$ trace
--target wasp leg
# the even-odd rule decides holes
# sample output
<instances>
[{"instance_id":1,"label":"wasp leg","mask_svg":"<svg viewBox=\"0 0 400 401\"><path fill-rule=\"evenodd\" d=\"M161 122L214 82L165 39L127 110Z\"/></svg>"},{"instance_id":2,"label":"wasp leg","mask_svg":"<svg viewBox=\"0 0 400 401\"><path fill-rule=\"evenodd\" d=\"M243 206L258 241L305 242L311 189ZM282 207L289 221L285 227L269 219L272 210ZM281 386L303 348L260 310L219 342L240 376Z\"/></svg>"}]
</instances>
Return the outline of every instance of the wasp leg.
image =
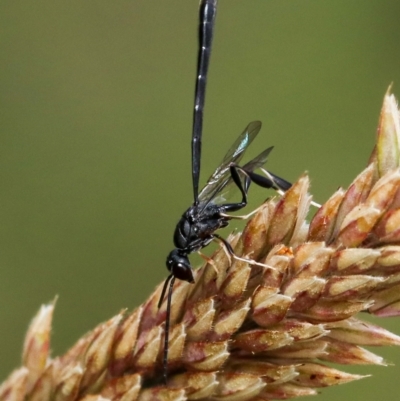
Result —
<instances>
[{"instance_id":1,"label":"wasp leg","mask_svg":"<svg viewBox=\"0 0 400 401\"><path fill-rule=\"evenodd\" d=\"M255 214L265 206L263 205L260 206L251 212L246 215L239 215L241 216L234 215L230 215L222 213L220 215L231 219L246 220L248 219Z\"/></svg>"},{"instance_id":2,"label":"wasp leg","mask_svg":"<svg viewBox=\"0 0 400 401\"><path fill-rule=\"evenodd\" d=\"M197 252L200 256L203 259L209 264L211 265L214 270L216 274L219 274L219 272L217 268L213 259L204 254L200 251L197 251ZM230 258L230 255L227 256Z\"/></svg>"},{"instance_id":3,"label":"wasp leg","mask_svg":"<svg viewBox=\"0 0 400 401\"><path fill-rule=\"evenodd\" d=\"M271 180L275 182L278 188L274 188L282 197L286 191L290 188L292 184L268 171L262 168L259 169L267 176L267 180ZM311 201L311 205L317 208L321 208L321 204L318 203L314 201ZM265 177L259 176L257 174L257 176L265 179ZM257 182L253 180L252 180L252 182ZM257 185L264 186L260 184L259 184Z\"/></svg>"},{"instance_id":4,"label":"wasp leg","mask_svg":"<svg viewBox=\"0 0 400 401\"><path fill-rule=\"evenodd\" d=\"M247 195L251 181L251 180L246 171L242 170L239 166L231 165L230 170L231 176L234 182L237 186L241 193L242 197L241 202L235 203L231 203L220 205L220 213L222 217L225 212L234 212L239 210L243 208L247 205ZM243 172L244 177L243 182L239 175L239 171Z\"/></svg>"},{"instance_id":5,"label":"wasp leg","mask_svg":"<svg viewBox=\"0 0 400 401\"><path fill-rule=\"evenodd\" d=\"M265 169L260 166L260 170L266 175L262 176L251 171L247 172L253 182L258 185L264 188L273 189L277 191L278 193L282 194L291 188L292 184L280 177Z\"/></svg>"},{"instance_id":6,"label":"wasp leg","mask_svg":"<svg viewBox=\"0 0 400 401\"><path fill-rule=\"evenodd\" d=\"M292 184L265 170L261 169L268 177L264 177L242 168L236 165L231 165L230 168L231 177L241 192L242 196L242 202L236 203L221 205L222 212L219 213L223 217L234 219L246 220L257 212L262 206L254 210L247 215L237 216L229 215L223 212L231 212L239 210L247 205L247 195L251 181L258 185L267 188L271 188L277 191L282 196L286 190L290 188ZM239 175L239 171L243 174L244 178L243 182Z\"/></svg>"},{"instance_id":7,"label":"wasp leg","mask_svg":"<svg viewBox=\"0 0 400 401\"><path fill-rule=\"evenodd\" d=\"M236 255L231 245L222 237L217 234L213 234L213 237L220 241L224 246L226 250L230 255L232 257L237 260L242 261L243 261L252 265L259 266L274 270L276 269L272 266L265 264L257 262L251 259L245 258L240 257Z\"/></svg>"}]
</instances>

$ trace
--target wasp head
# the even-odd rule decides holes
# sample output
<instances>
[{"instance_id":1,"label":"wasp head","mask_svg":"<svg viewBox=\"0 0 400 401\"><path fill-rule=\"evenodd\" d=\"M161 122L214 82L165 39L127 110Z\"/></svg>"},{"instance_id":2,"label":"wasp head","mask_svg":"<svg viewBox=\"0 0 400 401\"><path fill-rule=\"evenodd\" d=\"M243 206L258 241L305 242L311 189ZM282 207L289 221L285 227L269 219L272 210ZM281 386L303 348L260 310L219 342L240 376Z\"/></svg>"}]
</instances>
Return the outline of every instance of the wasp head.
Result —
<instances>
[{"instance_id":1,"label":"wasp head","mask_svg":"<svg viewBox=\"0 0 400 401\"><path fill-rule=\"evenodd\" d=\"M175 277L181 280L186 281L192 283L194 282L193 273L188 257L186 253L178 249L173 249L175 250L171 251L167 258L166 264L168 269L172 274Z\"/></svg>"}]
</instances>

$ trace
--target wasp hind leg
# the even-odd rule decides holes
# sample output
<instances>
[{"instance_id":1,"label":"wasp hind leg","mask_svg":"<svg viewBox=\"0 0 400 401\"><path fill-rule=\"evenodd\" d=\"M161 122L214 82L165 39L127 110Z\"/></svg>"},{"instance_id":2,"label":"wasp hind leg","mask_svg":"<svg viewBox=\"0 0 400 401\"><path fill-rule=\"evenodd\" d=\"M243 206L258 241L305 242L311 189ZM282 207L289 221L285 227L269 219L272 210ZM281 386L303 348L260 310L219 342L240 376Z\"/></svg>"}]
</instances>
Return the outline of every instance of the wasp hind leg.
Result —
<instances>
[{"instance_id":1,"label":"wasp hind leg","mask_svg":"<svg viewBox=\"0 0 400 401\"><path fill-rule=\"evenodd\" d=\"M227 215L226 213L238 211L246 206L248 202L247 199L247 194L251 183L251 179L244 170L242 170L239 166L231 165L230 170L231 176L234 182L240 191L242 196L241 202L224 204L219 206L220 210L220 215L224 217L235 218L234 216ZM244 176L242 180L239 174L240 170Z\"/></svg>"}]
</instances>

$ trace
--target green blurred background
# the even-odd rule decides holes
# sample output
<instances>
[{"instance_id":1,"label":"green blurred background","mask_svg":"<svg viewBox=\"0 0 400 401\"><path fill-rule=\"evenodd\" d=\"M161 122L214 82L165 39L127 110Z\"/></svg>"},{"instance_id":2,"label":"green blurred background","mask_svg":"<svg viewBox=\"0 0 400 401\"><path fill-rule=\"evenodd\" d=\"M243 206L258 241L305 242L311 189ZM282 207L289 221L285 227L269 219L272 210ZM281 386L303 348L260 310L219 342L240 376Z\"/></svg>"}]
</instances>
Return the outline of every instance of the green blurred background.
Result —
<instances>
[{"instance_id":1,"label":"green blurred background","mask_svg":"<svg viewBox=\"0 0 400 401\"><path fill-rule=\"evenodd\" d=\"M190 142L196 57L197 0L163 1L136 0L112 2L104 0L32 1L7 0L0 3L0 331L0 381L20 362L20 352L27 325L41 304L59 295L54 321L53 355L61 353L83 333L125 307L134 308L166 275L165 258L172 246L172 233L180 214L191 204ZM203 183L234 139L249 122L258 118L265 123L252 152L275 145L267 167L292 181L306 170L311 174L314 198L321 203L339 186L347 186L366 163L373 145L382 98L389 84L394 81L394 93L400 96L400 2L396 0L220 0L207 97L203 144L202 174ZM359 367L351 372L373 373L373 378L324 391L324 400L350 399L355 400L398 399L397 381L400 373L400 349L376 350L398 366L386 368ZM391 319L381 323L400 334L400 319ZM266 197L265 191L252 189L253 206Z\"/></svg>"}]
</instances>

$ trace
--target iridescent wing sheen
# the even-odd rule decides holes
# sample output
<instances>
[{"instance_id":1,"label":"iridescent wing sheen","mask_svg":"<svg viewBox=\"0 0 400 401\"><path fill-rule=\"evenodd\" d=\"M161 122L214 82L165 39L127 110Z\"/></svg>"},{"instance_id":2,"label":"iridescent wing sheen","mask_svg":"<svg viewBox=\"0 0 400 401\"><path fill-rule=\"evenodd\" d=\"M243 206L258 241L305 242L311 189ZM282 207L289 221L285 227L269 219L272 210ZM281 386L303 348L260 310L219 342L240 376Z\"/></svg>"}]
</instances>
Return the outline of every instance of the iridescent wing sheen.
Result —
<instances>
[{"instance_id":1,"label":"iridescent wing sheen","mask_svg":"<svg viewBox=\"0 0 400 401\"><path fill-rule=\"evenodd\" d=\"M224 157L221 163L210 177L204 187L201 191L198 199L201 204L206 205L218 195L231 180L230 169L230 165L239 163L245 152L248 147L260 131L262 122L256 121L250 123L233 144Z\"/></svg>"}]
</instances>

